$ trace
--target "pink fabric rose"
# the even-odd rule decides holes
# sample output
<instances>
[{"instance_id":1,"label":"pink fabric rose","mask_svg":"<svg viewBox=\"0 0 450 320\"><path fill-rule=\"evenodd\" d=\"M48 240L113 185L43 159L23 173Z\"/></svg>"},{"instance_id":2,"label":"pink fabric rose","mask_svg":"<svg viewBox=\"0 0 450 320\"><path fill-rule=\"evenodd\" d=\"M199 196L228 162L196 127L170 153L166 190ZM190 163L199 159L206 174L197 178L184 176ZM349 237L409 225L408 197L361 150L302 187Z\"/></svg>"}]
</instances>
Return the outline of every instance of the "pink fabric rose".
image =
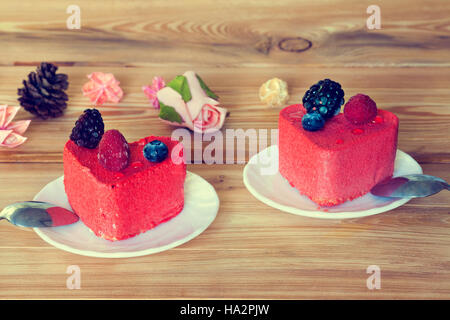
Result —
<instances>
[{"instance_id":1,"label":"pink fabric rose","mask_svg":"<svg viewBox=\"0 0 450 320\"><path fill-rule=\"evenodd\" d=\"M30 124L31 120L24 120L20 121L12 122L13 119L16 115L20 108L21 107L10 107L6 105L0 105L0 147L14 148L24 143L28 139L22 136L25 132Z\"/></svg>"},{"instance_id":2,"label":"pink fabric rose","mask_svg":"<svg viewBox=\"0 0 450 320\"><path fill-rule=\"evenodd\" d=\"M219 107L218 96L212 92L195 72L191 71L187 71L182 76L178 76L165 87L157 91L156 95L161 105L160 110L159 118L165 122L175 126L185 127L195 132L204 133L211 133L220 130L224 123L227 113L227 108Z\"/></svg>"},{"instance_id":3,"label":"pink fabric rose","mask_svg":"<svg viewBox=\"0 0 450 320\"><path fill-rule=\"evenodd\" d=\"M193 120L193 126L192 130L202 132L202 133L207 132L219 130L223 125L224 120L226 116L226 109L217 106L209 104L205 104L196 119Z\"/></svg>"}]
</instances>

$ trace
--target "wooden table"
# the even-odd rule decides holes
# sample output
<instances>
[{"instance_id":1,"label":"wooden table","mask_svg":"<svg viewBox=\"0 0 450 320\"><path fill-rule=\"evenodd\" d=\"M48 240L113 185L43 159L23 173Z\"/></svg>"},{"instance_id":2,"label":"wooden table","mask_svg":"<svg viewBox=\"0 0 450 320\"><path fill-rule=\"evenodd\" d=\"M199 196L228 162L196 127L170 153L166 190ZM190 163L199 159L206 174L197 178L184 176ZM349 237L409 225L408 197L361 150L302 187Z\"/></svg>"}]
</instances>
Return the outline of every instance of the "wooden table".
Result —
<instances>
[{"instance_id":1,"label":"wooden table","mask_svg":"<svg viewBox=\"0 0 450 320\"><path fill-rule=\"evenodd\" d=\"M88 74L94 71L112 72L120 81L126 97L118 104L100 107L107 127L119 129L130 142L149 134L170 135L172 128L158 120L141 90L156 74L168 79L189 69L196 70L217 93L230 112L225 128L276 128L278 109L267 108L258 101L258 88L266 80L275 76L287 80L291 95L290 103L297 103L310 85L326 77L339 81L345 89L346 97L362 92L370 95L380 107L395 112L400 119L399 148L414 157L427 173L450 180L450 19L450 3L446 1L378 1L381 11L381 30L368 30L366 8L373 2L336 0L327 2L262 0L254 1L161 1L74 1L81 7L81 30L66 29L67 2L23 0L0 4L0 37L1 41L0 104L17 105L17 88L40 61L54 62L70 77L69 105L63 117L46 121L40 120L21 110L17 118L33 120L26 135L30 139L18 149L0 150L0 208L14 201L31 199L46 183L62 175L62 149L78 115L91 104L80 92ZM243 165L198 165L189 165L188 170L201 175L216 188L221 204L217 218L203 234L186 244L160 254L128 259L100 259L81 256L58 250L41 240L33 231L17 229L5 222L0 223L0 298L268 298L272 299L327 298L407 298L450 298L450 268L449 193L443 192L428 198L416 199L391 212L359 219L343 220L319 220L292 215L273 209L256 200L244 187L242 179ZM66 268L75 264L81 269L81 290L68 290ZM381 290L369 290L366 285L370 264L381 268Z\"/></svg>"}]
</instances>

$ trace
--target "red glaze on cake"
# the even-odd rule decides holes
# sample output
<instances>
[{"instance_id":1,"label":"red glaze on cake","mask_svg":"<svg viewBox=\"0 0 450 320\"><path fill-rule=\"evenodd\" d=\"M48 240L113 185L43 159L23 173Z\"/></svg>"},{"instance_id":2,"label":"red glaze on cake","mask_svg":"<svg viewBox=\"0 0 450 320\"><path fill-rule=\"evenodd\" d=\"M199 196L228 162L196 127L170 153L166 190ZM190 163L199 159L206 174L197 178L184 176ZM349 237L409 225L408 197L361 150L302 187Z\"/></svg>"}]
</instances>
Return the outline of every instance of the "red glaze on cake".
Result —
<instances>
[{"instance_id":1,"label":"red glaze on cake","mask_svg":"<svg viewBox=\"0 0 450 320\"><path fill-rule=\"evenodd\" d=\"M184 204L184 184L186 173L186 165L182 160L183 150L181 144L166 137L155 137L151 136L129 144L130 154L129 166L119 172L115 172L105 169L98 161L98 148L90 149L80 147L70 140L66 143L63 154L64 166L64 180L65 190L72 208L86 226L92 230L96 235L112 241L129 238L153 228L177 215L182 211ZM146 144L156 139L166 144L170 152L166 159L158 163L148 161L143 154L143 149ZM173 148L180 154L174 162L171 158Z\"/></svg>"},{"instance_id":2,"label":"red glaze on cake","mask_svg":"<svg viewBox=\"0 0 450 320\"><path fill-rule=\"evenodd\" d=\"M398 127L399 121L393 113L379 109L378 114L374 120L365 124L354 124L348 121L342 113L328 120L322 129L312 132L303 129L301 121L303 116L306 112L302 105L298 104L285 107L279 114L279 172L288 180L290 184L319 205L328 206L336 205L363 195L379 182L393 175L397 144Z\"/></svg>"}]
</instances>

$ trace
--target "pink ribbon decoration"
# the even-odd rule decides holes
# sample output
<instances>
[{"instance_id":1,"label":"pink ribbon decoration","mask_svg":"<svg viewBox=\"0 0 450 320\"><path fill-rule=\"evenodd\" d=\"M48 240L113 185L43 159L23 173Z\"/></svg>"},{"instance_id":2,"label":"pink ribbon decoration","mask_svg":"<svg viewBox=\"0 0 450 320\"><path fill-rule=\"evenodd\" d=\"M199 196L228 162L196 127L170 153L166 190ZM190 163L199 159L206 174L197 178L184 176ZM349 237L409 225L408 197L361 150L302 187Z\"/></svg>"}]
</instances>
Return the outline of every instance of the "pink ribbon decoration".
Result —
<instances>
[{"instance_id":1,"label":"pink ribbon decoration","mask_svg":"<svg viewBox=\"0 0 450 320\"><path fill-rule=\"evenodd\" d=\"M155 109L159 109L160 105L157 96L157 92L161 89L165 87L165 83L163 78L161 77L154 77L152 81L152 85L151 86L147 85L142 87L143 92L144 92L152 105Z\"/></svg>"},{"instance_id":2,"label":"pink ribbon decoration","mask_svg":"<svg viewBox=\"0 0 450 320\"><path fill-rule=\"evenodd\" d=\"M16 115L20 108L21 107L10 107L6 105L0 105L0 147L14 148L24 143L28 139L22 136L25 132L30 124L31 120L24 120L13 122L12 121Z\"/></svg>"},{"instance_id":3,"label":"pink ribbon decoration","mask_svg":"<svg viewBox=\"0 0 450 320\"><path fill-rule=\"evenodd\" d=\"M89 97L90 101L94 104L99 106L106 102L118 103L123 97L123 92L119 85L121 82L117 81L112 73L94 72L88 75L89 81L83 85L82 89L83 95Z\"/></svg>"}]
</instances>

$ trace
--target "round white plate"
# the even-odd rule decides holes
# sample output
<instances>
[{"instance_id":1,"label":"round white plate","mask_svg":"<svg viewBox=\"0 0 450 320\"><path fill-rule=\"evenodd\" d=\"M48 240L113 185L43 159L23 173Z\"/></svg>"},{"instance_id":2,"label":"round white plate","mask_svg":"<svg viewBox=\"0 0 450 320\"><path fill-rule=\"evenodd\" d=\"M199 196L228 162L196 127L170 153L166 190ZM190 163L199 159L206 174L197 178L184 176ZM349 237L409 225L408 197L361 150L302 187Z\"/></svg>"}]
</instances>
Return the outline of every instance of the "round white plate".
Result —
<instances>
[{"instance_id":1,"label":"round white plate","mask_svg":"<svg viewBox=\"0 0 450 320\"><path fill-rule=\"evenodd\" d=\"M300 194L295 188L291 187L287 180L278 172L278 146L274 145L265 149L252 157L244 169L243 176L244 183L248 190L259 200L268 205L280 210L294 214L317 218L334 219L357 218L376 214L388 211L398 207L409 201L411 199L398 199L379 197L373 195L369 193L363 196L336 206L326 207L321 207L305 196ZM410 156L398 149L395 161L394 177L407 174L421 174L423 171L419 164Z\"/></svg>"},{"instance_id":2,"label":"round white plate","mask_svg":"<svg viewBox=\"0 0 450 320\"><path fill-rule=\"evenodd\" d=\"M203 232L214 220L217 214L219 206L219 199L212 185L196 174L187 172L184 188L185 198L184 208L179 214L170 220L146 232L125 240L112 242L98 237L80 221L70 225L51 228L34 228L35 232L44 240L57 248L77 254L88 256L106 258L120 258L141 256L161 252L178 246L194 238ZM71 210L64 188L63 176L47 184L36 196L33 200L49 202L67 209Z\"/></svg>"}]
</instances>

